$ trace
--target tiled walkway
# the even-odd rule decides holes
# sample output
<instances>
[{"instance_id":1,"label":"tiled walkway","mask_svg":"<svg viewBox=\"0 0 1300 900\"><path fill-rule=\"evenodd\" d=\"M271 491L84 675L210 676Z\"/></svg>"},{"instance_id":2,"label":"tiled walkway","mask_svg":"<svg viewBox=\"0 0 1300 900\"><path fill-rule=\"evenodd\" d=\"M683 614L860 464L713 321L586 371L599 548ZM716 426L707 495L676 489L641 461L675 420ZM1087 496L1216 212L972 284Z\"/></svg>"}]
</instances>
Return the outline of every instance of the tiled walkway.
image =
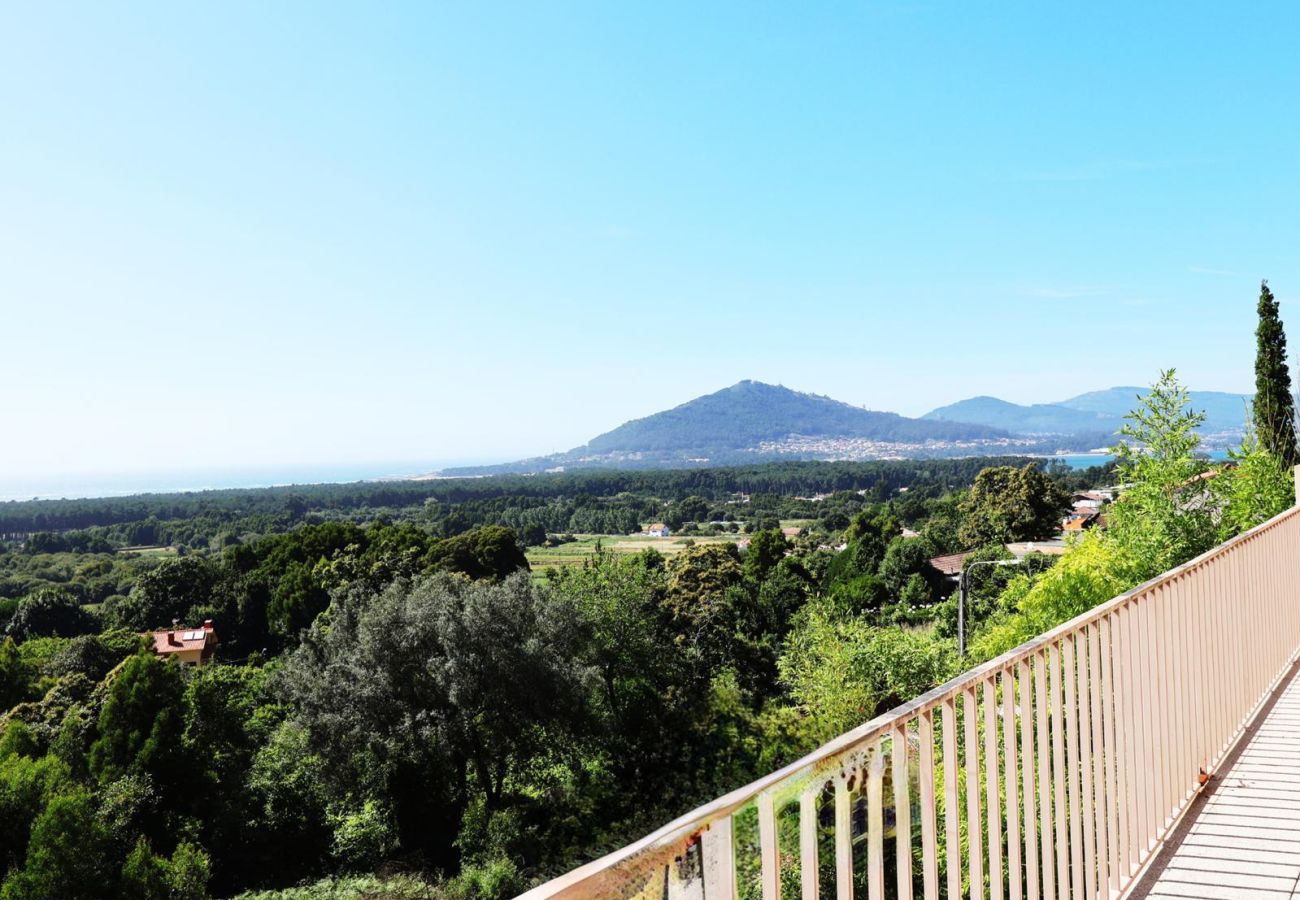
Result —
<instances>
[{"instance_id":1,"label":"tiled walkway","mask_svg":"<svg viewBox=\"0 0 1300 900\"><path fill-rule=\"evenodd\" d=\"M1178 829L1148 878L1134 891L1134 897L1169 898L1195 898L1199 900L1300 900L1300 678L1294 675L1273 704L1252 727L1255 731L1189 815L1191 819Z\"/></svg>"}]
</instances>

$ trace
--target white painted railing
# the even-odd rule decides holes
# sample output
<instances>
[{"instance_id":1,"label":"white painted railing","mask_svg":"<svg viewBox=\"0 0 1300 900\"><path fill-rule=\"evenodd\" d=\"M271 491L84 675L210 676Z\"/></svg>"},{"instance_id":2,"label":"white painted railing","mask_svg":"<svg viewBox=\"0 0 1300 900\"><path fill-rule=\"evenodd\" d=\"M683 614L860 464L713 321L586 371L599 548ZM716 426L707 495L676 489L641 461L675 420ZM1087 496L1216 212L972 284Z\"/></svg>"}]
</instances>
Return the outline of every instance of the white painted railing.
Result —
<instances>
[{"instance_id":1,"label":"white painted railing","mask_svg":"<svg viewBox=\"0 0 1300 900\"><path fill-rule=\"evenodd\" d=\"M631 845L529 891L524 898L626 897L778 900L784 898L970 898L978 900L1059 900L1116 896L1131 886L1176 820L1294 658L1300 645L1300 509L1294 509L832 741L792 765L701 807Z\"/></svg>"}]
</instances>

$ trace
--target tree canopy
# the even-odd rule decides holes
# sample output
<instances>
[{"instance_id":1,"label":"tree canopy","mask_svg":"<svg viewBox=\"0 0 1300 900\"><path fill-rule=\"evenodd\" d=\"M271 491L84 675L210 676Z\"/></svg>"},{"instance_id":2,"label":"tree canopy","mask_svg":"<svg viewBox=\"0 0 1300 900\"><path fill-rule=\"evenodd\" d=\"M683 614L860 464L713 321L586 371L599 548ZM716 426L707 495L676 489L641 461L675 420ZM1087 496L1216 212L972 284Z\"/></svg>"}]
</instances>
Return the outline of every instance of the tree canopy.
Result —
<instances>
[{"instance_id":1,"label":"tree canopy","mask_svg":"<svg viewBox=\"0 0 1300 900\"><path fill-rule=\"evenodd\" d=\"M1258 305L1257 345L1255 367L1256 392L1253 403L1254 428L1259 442L1285 466L1293 467L1300 462L1300 454L1296 441L1296 414L1291 378L1286 359L1287 340L1281 320L1278 302L1264 280L1261 284Z\"/></svg>"},{"instance_id":2,"label":"tree canopy","mask_svg":"<svg viewBox=\"0 0 1300 900\"><path fill-rule=\"evenodd\" d=\"M1062 514L1068 507L1069 498L1065 491L1035 466L1027 465L1020 468L1005 466L985 468L977 477L963 506L964 521L958 535L967 548L1018 541L1047 539L1059 531Z\"/></svg>"}]
</instances>

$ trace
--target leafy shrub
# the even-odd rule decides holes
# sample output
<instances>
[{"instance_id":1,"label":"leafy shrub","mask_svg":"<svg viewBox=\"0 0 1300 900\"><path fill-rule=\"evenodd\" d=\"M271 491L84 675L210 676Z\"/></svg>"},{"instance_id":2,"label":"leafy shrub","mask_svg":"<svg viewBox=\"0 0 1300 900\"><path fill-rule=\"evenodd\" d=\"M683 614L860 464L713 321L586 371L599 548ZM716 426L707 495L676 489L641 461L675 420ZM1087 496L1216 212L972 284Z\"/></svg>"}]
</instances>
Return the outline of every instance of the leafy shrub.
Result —
<instances>
[{"instance_id":1,"label":"leafy shrub","mask_svg":"<svg viewBox=\"0 0 1300 900\"><path fill-rule=\"evenodd\" d=\"M954 674L956 666L955 649L949 641L937 639L929 632L873 627L861 616L844 616L833 604L815 600L805 608L779 662L780 675L794 699L823 740L862 724L881 712L922 693Z\"/></svg>"},{"instance_id":2,"label":"leafy shrub","mask_svg":"<svg viewBox=\"0 0 1300 900\"><path fill-rule=\"evenodd\" d=\"M96 630L93 617L84 610L76 598L63 589L45 588L20 601L6 628L6 633L16 641L21 642L34 637L72 637Z\"/></svg>"},{"instance_id":3,"label":"leafy shrub","mask_svg":"<svg viewBox=\"0 0 1300 900\"><path fill-rule=\"evenodd\" d=\"M343 867L354 870L363 870L374 866L381 861L396 847L397 841L390 813L384 806L370 798L359 806L329 811L329 821L333 830L332 855Z\"/></svg>"}]
</instances>

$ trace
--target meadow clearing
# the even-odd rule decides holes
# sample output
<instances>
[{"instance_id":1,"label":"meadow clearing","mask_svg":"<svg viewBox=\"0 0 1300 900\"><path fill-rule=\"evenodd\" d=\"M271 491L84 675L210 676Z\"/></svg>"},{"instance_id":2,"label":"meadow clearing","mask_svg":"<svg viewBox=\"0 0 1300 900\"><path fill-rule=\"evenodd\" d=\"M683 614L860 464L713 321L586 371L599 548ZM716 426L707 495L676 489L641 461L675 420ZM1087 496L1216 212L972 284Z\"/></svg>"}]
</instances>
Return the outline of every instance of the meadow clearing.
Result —
<instances>
[{"instance_id":1,"label":"meadow clearing","mask_svg":"<svg viewBox=\"0 0 1300 900\"><path fill-rule=\"evenodd\" d=\"M672 556L693 545L747 542L750 536L744 533L709 535L691 534L656 537L641 533L629 535L604 535L584 534L574 535L577 540L554 547L535 547L526 549L526 555L535 576L544 576L548 569L580 565L597 552L597 545L609 552L633 555L651 547L666 556ZM791 527L807 528L814 524L813 519L782 519L779 524L784 528Z\"/></svg>"},{"instance_id":2,"label":"meadow clearing","mask_svg":"<svg viewBox=\"0 0 1300 900\"><path fill-rule=\"evenodd\" d=\"M667 556L682 552L692 541L695 545L718 543L735 543L748 537L743 534L711 535L675 535L668 537L653 537L643 534L628 535L575 535L576 540L554 547L536 547L527 549L526 554L534 575L544 576L547 569L578 566L596 553L598 545L606 551L621 554L636 554L650 547Z\"/></svg>"}]
</instances>

